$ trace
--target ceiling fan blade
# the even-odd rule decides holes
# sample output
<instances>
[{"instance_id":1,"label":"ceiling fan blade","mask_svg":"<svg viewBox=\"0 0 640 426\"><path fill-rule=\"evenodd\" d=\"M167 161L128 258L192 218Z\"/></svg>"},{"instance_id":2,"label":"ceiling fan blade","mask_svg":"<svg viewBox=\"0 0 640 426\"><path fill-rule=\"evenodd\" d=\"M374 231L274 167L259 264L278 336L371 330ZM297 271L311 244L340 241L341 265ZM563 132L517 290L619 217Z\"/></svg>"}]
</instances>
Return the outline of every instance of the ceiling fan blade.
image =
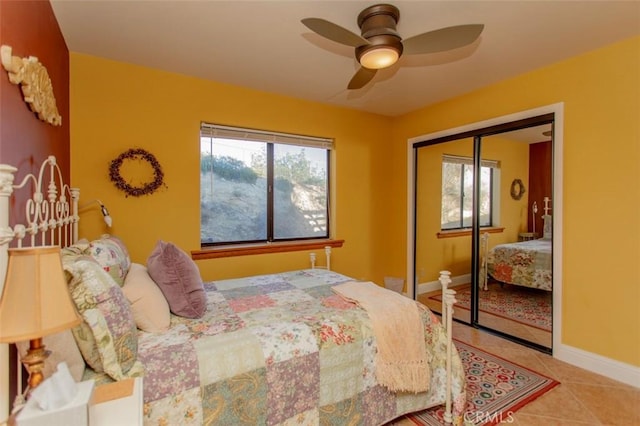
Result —
<instances>
[{"instance_id":1,"label":"ceiling fan blade","mask_svg":"<svg viewBox=\"0 0 640 426\"><path fill-rule=\"evenodd\" d=\"M351 90L359 89L365 86L369 82L373 79L377 71L376 69L369 69L364 67L360 67L360 68L355 74L350 81L348 85L348 89Z\"/></svg>"},{"instance_id":2,"label":"ceiling fan blade","mask_svg":"<svg viewBox=\"0 0 640 426\"><path fill-rule=\"evenodd\" d=\"M465 46L475 41L483 30L484 24L470 24L468 25L463 25L448 27L428 32L411 37L403 41L403 54L420 54L441 52Z\"/></svg>"},{"instance_id":3,"label":"ceiling fan blade","mask_svg":"<svg viewBox=\"0 0 640 426\"><path fill-rule=\"evenodd\" d=\"M320 35L335 42L353 47L357 47L369 44L369 42L364 38L344 28L326 20L318 18L305 18L300 21L311 30Z\"/></svg>"}]
</instances>

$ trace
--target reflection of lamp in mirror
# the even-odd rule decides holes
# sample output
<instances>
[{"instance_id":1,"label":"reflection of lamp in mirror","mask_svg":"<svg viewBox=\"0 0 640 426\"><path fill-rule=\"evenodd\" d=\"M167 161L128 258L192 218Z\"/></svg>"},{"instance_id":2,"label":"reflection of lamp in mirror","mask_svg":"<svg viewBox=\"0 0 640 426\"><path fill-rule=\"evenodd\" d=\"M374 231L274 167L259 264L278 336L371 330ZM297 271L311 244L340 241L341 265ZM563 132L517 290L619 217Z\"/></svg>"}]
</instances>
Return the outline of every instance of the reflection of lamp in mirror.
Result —
<instances>
[{"instance_id":1,"label":"reflection of lamp in mirror","mask_svg":"<svg viewBox=\"0 0 640 426\"><path fill-rule=\"evenodd\" d=\"M94 199L80 208L80 210L84 210L85 209L89 206L94 203L99 205L103 216L104 220L108 227L111 227L113 222L108 210L102 202L98 199Z\"/></svg>"},{"instance_id":2,"label":"reflection of lamp in mirror","mask_svg":"<svg viewBox=\"0 0 640 426\"><path fill-rule=\"evenodd\" d=\"M56 333L78 325L81 321L70 295L62 266L59 246L43 246L26 248L12 248L8 250L8 266L3 290L0 302L0 343L13 343L29 340L29 348L22 361L29 374L28 386L30 391L43 381L44 364L50 352L46 350L42 340L43 336Z\"/></svg>"},{"instance_id":3,"label":"reflection of lamp in mirror","mask_svg":"<svg viewBox=\"0 0 640 426\"><path fill-rule=\"evenodd\" d=\"M533 218L532 219L532 231L535 235L535 221L536 221L535 217L538 211L537 203L538 202L534 201L532 207Z\"/></svg>"}]
</instances>

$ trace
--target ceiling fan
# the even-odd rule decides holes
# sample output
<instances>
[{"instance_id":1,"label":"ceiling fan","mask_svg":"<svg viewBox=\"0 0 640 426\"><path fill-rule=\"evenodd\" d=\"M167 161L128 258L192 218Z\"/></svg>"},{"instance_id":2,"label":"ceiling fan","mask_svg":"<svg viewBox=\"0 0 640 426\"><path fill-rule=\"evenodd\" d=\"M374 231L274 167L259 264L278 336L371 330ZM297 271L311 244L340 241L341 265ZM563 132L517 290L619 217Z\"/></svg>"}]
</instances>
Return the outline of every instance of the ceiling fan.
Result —
<instances>
[{"instance_id":1,"label":"ceiling fan","mask_svg":"<svg viewBox=\"0 0 640 426\"><path fill-rule=\"evenodd\" d=\"M389 4L378 4L366 8L358 15L357 22L361 32L360 36L336 24L320 18L304 18L301 22L311 30L324 37L335 42L350 46L355 47L355 56L361 66L349 82L348 89L359 89L365 86L375 75L378 69L386 68L396 63L402 54L421 54L441 52L465 46L472 43L478 38L484 27L482 24L473 24L453 26L427 32L403 40L396 29L400 14L398 8Z\"/></svg>"}]
</instances>

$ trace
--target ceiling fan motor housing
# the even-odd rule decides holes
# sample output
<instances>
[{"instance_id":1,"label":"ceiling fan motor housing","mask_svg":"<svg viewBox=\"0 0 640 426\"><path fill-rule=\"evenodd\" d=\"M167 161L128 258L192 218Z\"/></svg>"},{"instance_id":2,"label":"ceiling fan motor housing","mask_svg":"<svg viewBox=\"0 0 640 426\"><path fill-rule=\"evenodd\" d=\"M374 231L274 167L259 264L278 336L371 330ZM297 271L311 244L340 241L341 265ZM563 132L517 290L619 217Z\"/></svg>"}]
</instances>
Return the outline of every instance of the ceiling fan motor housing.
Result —
<instances>
[{"instance_id":1,"label":"ceiling fan motor housing","mask_svg":"<svg viewBox=\"0 0 640 426\"><path fill-rule=\"evenodd\" d=\"M399 21L399 11L395 6L387 4L379 4L364 9L358 16L357 22L360 29L362 37L366 39L370 44L357 47L355 52L357 60L360 62L360 58L368 51L382 47L390 48L397 51L399 58L403 52L402 40L396 29L397 22Z\"/></svg>"}]
</instances>

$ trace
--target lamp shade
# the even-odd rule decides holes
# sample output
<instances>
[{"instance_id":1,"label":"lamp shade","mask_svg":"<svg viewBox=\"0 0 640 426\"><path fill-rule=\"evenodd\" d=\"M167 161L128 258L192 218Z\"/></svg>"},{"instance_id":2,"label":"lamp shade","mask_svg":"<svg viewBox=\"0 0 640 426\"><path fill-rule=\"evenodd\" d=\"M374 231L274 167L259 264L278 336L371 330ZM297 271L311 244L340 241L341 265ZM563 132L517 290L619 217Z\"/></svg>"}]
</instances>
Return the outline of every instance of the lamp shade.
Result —
<instances>
[{"instance_id":1,"label":"lamp shade","mask_svg":"<svg viewBox=\"0 0 640 426\"><path fill-rule=\"evenodd\" d=\"M61 262L60 248L56 246L42 246L26 248L8 249L8 267L0 304L0 342L15 342L40 338L47 335L59 332L79 324L81 321L70 295Z\"/></svg>"}]
</instances>

